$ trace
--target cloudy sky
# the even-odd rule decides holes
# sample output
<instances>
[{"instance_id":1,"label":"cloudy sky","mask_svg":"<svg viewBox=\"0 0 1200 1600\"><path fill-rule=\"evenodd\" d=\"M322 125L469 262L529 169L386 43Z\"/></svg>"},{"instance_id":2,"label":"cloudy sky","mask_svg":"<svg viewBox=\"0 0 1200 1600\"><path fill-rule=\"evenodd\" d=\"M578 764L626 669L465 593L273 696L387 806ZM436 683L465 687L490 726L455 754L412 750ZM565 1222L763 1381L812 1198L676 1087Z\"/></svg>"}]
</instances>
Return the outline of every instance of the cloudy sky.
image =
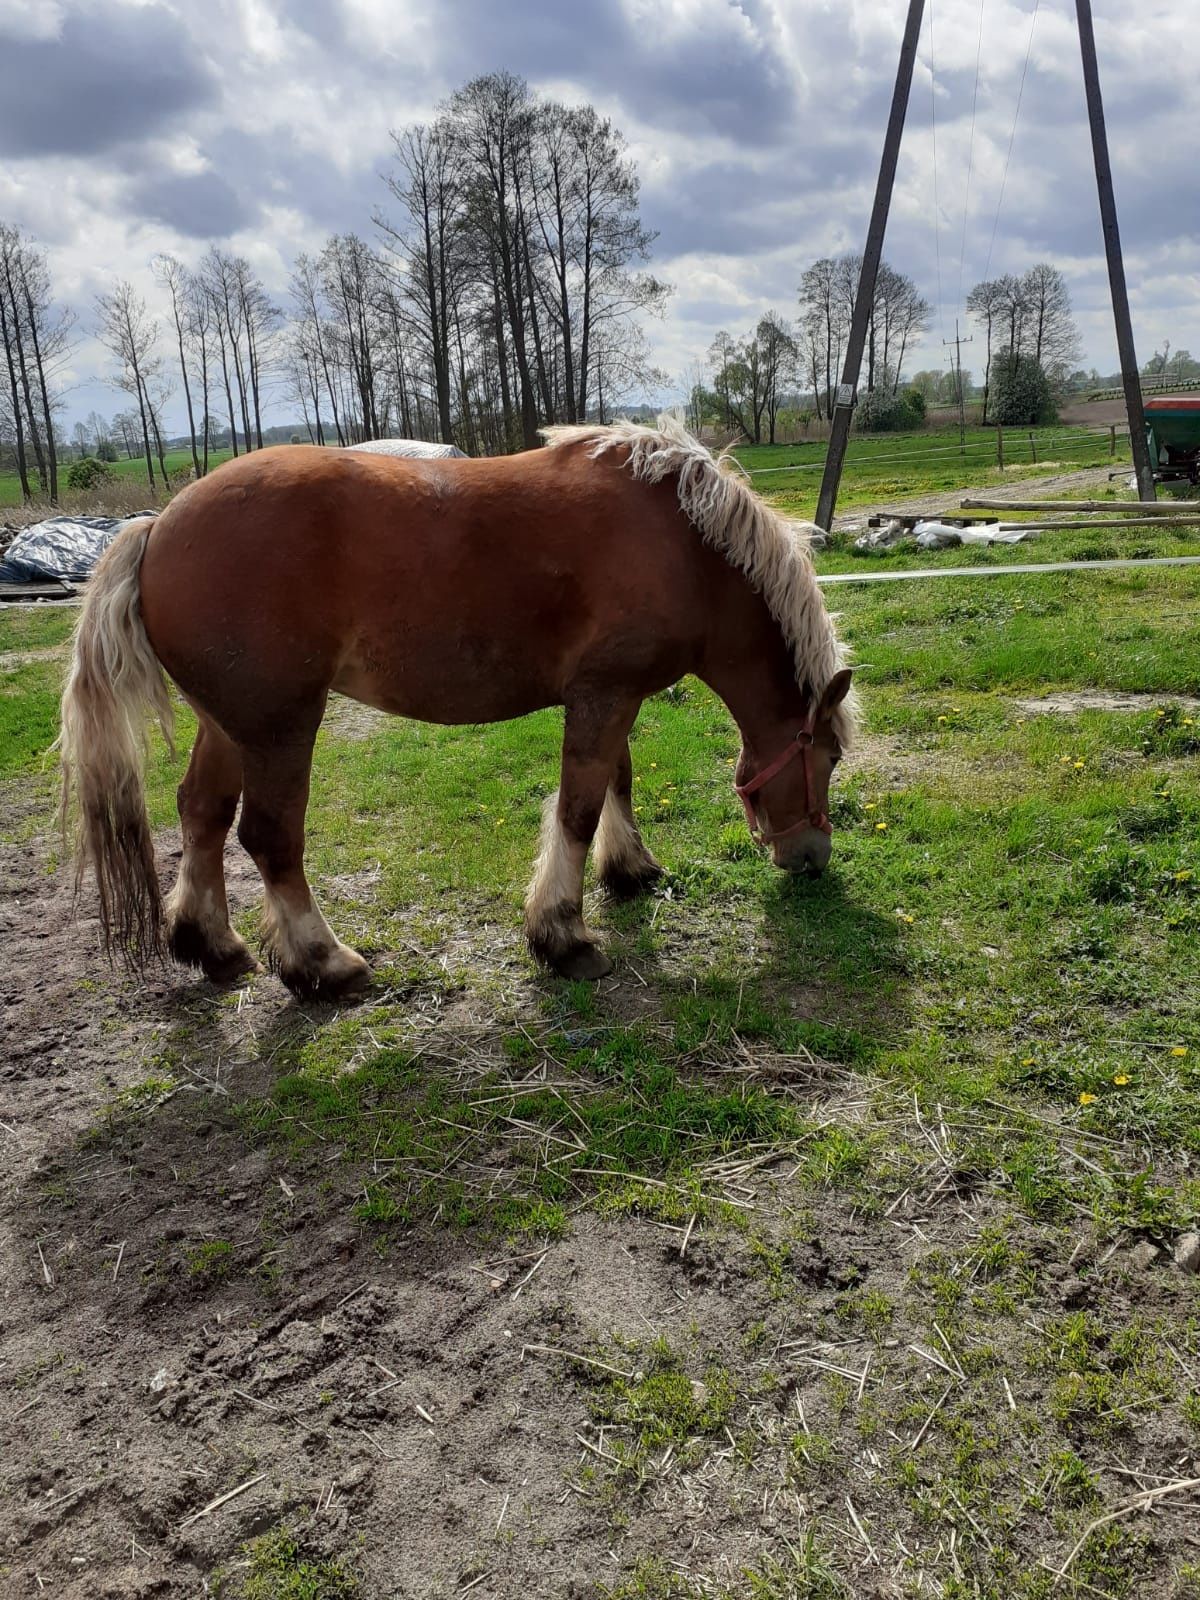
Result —
<instances>
[{"instance_id":1,"label":"cloudy sky","mask_svg":"<svg viewBox=\"0 0 1200 1600\"><path fill-rule=\"evenodd\" d=\"M79 311L80 333L71 361L68 420L122 403L104 381L106 358L90 335L95 294L127 275L154 301L151 258L167 249L192 262L214 238L247 255L282 299L293 256L335 230L370 234L392 128L431 117L443 96L474 75L507 67L547 94L595 104L625 132L641 173L644 221L658 232L653 268L676 287L668 316L651 328L656 358L678 384L720 326L743 332L769 306L793 315L799 273L817 255L862 247L897 57L905 0L280 0L0 0L0 218L22 225L48 249L59 297ZM1051 259L1068 277L1089 364L1110 371L1116 364L1072 0L1040 0L999 226L993 232L1035 0L982 0L964 0L930 0L888 234L887 255L942 310L913 366L938 366L963 294L980 276ZM1200 167L1195 154L1196 0L1093 0L1139 358L1170 341L1200 354Z\"/></svg>"}]
</instances>

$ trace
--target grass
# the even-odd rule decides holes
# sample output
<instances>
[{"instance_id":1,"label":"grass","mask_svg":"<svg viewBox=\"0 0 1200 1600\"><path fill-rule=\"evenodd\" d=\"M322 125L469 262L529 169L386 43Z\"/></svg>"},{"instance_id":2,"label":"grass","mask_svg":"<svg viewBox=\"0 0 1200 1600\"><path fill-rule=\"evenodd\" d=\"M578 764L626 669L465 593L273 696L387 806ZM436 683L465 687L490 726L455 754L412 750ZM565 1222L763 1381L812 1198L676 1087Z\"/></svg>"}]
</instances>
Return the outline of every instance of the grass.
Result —
<instances>
[{"instance_id":1,"label":"grass","mask_svg":"<svg viewBox=\"0 0 1200 1600\"><path fill-rule=\"evenodd\" d=\"M337 1015L316 1007L244 1044L260 1076L225 1109L168 1091L210 1068L203 1028L162 1037L103 1137L118 1139L129 1117L216 1116L386 1251L415 1233L543 1246L588 1226L636 1230L685 1272L684 1247L728 1273L728 1326L633 1344L594 1322L560 1341L614 1370L566 1361L561 1408L593 1444L571 1488L615 1534L610 1598L844 1596L867 1558L847 1500L902 1594L978 1600L1190 1594L1196 1578L1168 1536L1189 1508L1097 1529L1059 1585L1052 1573L1095 1516L1139 1487L1119 1471L1166 1473L1200 1449L1200 1311L1190 1284L1166 1265L1135 1266L1132 1243L1167 1245L1200 1214L1200 714L1200 576L1167 569L839 590L869 716L868 736L835 787L835 864L820 883L784 881L749 844L729 779L737 742L724 710L694 681L646 703L633 741L639 819L670 877L656 900L590 911L618 963L619 982L596 990L532 977L519 947L519 903L543 795L555 782L561 719L550 713L495 727L441 729L384 721L364 740L333 720L319 740L309 818L311 870L338 931L375 955L379 983L371 1008ZM62 659L44 656L0 669L3 793L40 804ZM617 1534L647 1505L679 1504L685 1493L739 1531L722 1566L688 1567L686 1539L668 1560ZM320 1558L272 1533L249 1568L263 1600L343 1594ZM69 613L0 613L0 651L54 650L67 636ZM215 1293L234 1265L228 1244L214 1238L186 1247L183 1274L196 1294ZM181 766L156 744L148 777L152 815L167 826ZM1130 709L1037 710L1042 696L1122 693L1145 697ZM764 1500L805 1507L800 1532L777 1536L757 1520ZM240 1293L278 1293L239 1244ZM197 1011L241 1004L198 989Z\"/></svg>"},{"instance_id":2,"label":"grass","mask_svg":"<svg viewBox=\"0 0 1200 1600\"><path fill-rule=\"evenodd\" d=\"M1129 459L1127 449L1119 440L1117 457L1110 458L1107 432L1088 434L1076 426L1057 425L1033 430L1006 430L1006 467L1002 474L996 463L996 431L991 428L966 429L966 452L960 455L958 428L933 428L909 434L851 435L838 502L840 510L921 494L951 490L970 482L976 492L1052 472L1107 465L1115 469ZM791 514L808 518L814 512L827 445L822 439L807 444L740 446L735 453L758 487Z\"/></svg>"},{"instance_id":3,"label":"grass","mask_svg":"<svg viewBox=\"0 0 1200 1600\"><path fill-rule=\"evenodd\" d=\"M226 1587L223 1583L217 1592L241 1600L353 1600L360 1592L358 1582L348 1567L340 1560L322 1558L305 1549L297 1535L281 1525L247 1542L243 1548L245 1573L240 1582Z\"/></svg>"},{"instance_id":4,"label":"grass","mask_svg":"<svg viewBox=\"0 0 1200 1600\"><path fill-rule=\"evenodd\" d=\"M137 456L129 459L123 458L109 463L115 482L91 493L93 498L102 502L106 488L115 489L139 486L147 497L146 505L158 503L161 497L160 469L157 456L154 461L155 486L152 491L148 482L144 457ZM15 471L0 472L0 508L22 506L22 501L19 477ZM173 476L191 469L192 461L190 449L164 451L168 473ZM72 503L79 498L66 489L67 474L75 456L59 461L59 475L64 501ZM229 451L210 452L210 466L219 464L230 456ZM36 493L36 476L31 462L30 477Z\"/></svg>"}]
</instances>

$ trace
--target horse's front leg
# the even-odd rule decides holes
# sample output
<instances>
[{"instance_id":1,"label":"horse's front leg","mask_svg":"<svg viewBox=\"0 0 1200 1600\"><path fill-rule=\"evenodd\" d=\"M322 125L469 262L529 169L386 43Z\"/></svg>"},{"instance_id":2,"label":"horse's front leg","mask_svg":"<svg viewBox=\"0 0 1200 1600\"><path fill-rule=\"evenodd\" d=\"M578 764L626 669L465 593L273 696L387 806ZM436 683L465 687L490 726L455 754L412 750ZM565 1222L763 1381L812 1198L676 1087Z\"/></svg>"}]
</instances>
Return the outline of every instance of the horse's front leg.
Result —
<instances>
[{"instance_id":1,"label":"horse's front leg","mask_svg":"<svg viewBox=\"0 0 1200 1600\"><path fill-rule=\"evenodd\" d=\"M646 892L663 876L663 869L647 848L635 821L632 802L632 762L627 738L622 745L621 752L606 796L595 839L595 865L601 885L610 896L620 899L629 899Z\"/></svg>"},{"instance_id":2,"label":"horse's front leg","mask_svg":"<svg viewBox=\"0 0 1200 1600\"><path fill-rule=\"evenodd\" d=\"M560 788L546 803L543 813L540 853L526 897L525 922L527 940L535 957L560 975L572 979L597 980L612 971L612 965L586 927L581 914L585 860L640 702L570 702L566 709Z\"/></svg>"}]
</instances>

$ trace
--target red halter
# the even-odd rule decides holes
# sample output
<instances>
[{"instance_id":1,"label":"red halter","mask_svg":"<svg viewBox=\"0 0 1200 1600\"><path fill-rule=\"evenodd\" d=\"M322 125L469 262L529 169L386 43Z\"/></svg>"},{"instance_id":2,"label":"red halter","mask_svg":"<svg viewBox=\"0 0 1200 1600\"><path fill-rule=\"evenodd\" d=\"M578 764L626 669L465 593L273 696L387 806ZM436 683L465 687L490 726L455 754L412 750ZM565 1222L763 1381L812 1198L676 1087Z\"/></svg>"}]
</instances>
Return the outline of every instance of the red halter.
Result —
<instances>
[{"instance_id":1,"label":"red halter","mask_svg":"<svg viewBox=\"0 0 1200 1600\"><path fill-rule=\"evenodd\" d=\"M798 756L803 756L806 794L806 802L810 802L815 788L812 764L815 714L815 707L794 738L779 756L746 782L735 786L735 791L742 801L751 833L760 844L767 845L807 828L812 828L831 835L833 830L826 813L810 808L803 818L786 829L771 833L765 832L760 825L751 798Z\"/></svg>"}]
</instances>

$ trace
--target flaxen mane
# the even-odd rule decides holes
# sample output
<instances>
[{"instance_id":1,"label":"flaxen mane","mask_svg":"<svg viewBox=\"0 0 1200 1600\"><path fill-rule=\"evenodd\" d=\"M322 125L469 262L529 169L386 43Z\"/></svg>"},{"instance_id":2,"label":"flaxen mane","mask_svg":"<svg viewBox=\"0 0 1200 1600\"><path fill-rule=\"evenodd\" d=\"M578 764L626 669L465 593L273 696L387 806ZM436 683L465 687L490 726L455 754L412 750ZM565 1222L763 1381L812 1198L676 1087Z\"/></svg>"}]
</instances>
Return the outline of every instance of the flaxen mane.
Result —
<instances>
[{"instance_id":1,"label":"flaxen mane","mask_svg":"<svg viewBox=\"0 0 1200 1600\"><path fill-rule=\"evenodd\" d=\"M676 476L680 509L708 543L740 570L763 597L793 650L798 680L819 696L847 657L825 605L810 558L809 525L791 522L775 513L738 474L726 468L674 418L664 414L654 428L626 421L611 425L557 426L543 431L549 448L584 443L593 459L619 447L628 449L628 466L635 478L652 483ZM843 749L853 742L858 710L851 692L834 713L833 731Z\"/></svg>"}]
</instances>

